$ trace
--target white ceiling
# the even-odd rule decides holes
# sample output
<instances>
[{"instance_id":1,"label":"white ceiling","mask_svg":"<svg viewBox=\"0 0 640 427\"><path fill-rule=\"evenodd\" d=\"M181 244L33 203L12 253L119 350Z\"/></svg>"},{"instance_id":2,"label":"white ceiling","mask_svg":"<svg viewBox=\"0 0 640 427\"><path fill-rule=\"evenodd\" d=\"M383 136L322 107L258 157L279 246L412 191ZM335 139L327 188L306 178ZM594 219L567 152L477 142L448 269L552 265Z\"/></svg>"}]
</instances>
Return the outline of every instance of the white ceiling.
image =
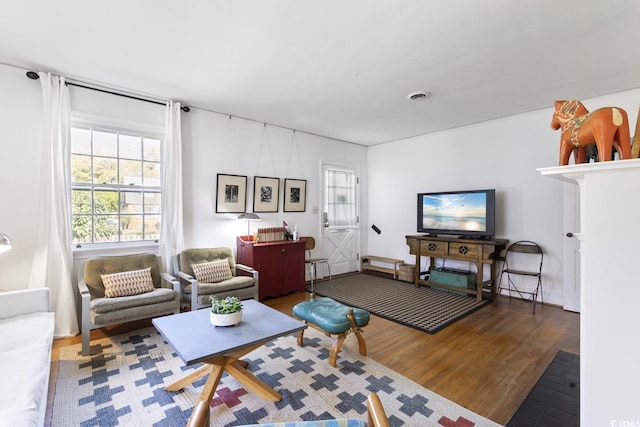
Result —
<instances>
[{"instance_id":1,"label":"white ceiling","mask_svg":"<svg viewBox=\"0 0 640 427\"><path fill-rule=\"evenodd\" d=\"M38 71L49 71L80 80L166 99L175 99L192 106L360 144L371 145L549 107L558 99L583 99L640 87L640 0L315 0L113 0L107 1L65 0L0 0L0 62ZM422 102L408 101L406 94L419 90L432 91L431 99Z\"/></svg>"}]
</instances>

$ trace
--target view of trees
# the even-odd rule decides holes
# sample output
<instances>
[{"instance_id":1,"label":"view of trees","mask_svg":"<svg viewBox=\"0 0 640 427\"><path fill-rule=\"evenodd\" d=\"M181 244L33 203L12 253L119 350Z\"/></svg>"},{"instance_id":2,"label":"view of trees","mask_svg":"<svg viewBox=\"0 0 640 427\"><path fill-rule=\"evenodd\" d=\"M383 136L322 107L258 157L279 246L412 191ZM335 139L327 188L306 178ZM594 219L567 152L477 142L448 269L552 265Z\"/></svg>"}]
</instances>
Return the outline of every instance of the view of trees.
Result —
<instances>
[{"instance_id":1,"label":"view of trees","mask_svg":"<svg viewBox=\"0 0 640 427\"><path fill-rule=\"evenodd\" d=\"M72 156L71 160L72 180L72 230L74 243L103 242L126 240L154 240L159 238L161 217L160 162L160 140L121 134L116 132L74 128L72 132Z\"/></svg>"}]
</instances>

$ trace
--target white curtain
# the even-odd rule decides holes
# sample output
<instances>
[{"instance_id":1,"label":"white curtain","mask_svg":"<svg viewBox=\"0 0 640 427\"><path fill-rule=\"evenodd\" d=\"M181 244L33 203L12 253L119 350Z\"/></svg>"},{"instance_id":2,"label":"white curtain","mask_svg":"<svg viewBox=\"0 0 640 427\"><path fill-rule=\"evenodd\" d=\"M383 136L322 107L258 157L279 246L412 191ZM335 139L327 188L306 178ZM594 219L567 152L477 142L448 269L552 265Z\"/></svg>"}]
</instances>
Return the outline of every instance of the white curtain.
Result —
<instances>
[{"instance_id":1,"label":"white curtain","mask_svg":"<svg viewBox=\"0 0 640 427\"><path fill-rule=\"evenodd\" d=\"M75 336L79 331L74 300L75 294L71 277L72 261L70 175L70 106L69 93L64 78L39 72L43 98L44 123L42 137L41 178L38 196L37 233L29 287L31 288L46 287L50 289L52 308L55 312L55 337Z\"/></svg>"},{"instance_id":2,"label":"white curtain","mask_svg":"<svg viewBox=\"0 0 640 427\"><path fill-rule=\"evenodd\" d=\"M171 272L170 264L172 256L183 250L184 246L183 218L182 183L182 150L181 127L181 105L177 102L169 101L166 108L165 121L165 133L163 155L163 164L162 185L163 189L162 218L162 225L160 245L160 252L166 272Z\"/></svg>"}]
</instances>

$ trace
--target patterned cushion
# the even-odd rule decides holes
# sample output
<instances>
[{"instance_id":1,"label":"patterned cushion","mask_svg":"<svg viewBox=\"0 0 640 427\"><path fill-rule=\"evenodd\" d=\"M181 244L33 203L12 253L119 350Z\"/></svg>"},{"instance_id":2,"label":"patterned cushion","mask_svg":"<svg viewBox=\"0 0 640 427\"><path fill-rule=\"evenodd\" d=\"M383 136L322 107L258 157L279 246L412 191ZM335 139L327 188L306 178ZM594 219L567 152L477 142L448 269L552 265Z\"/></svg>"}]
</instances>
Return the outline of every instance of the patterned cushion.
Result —
<instances>
[{"instance_id":1,"label":"patterned cushion","mask_svg":"<svg viewBox=\"0 0 640 427\"><path fill-rule=\"evenodd\" d=\"M203 283L216 283L233 278L227 258L214 261L201 263L191 264L196 280Z\"/></svg>"},{"instance_id":2,"label":"patterned cushion","mask_svg":"<svg viewBox=\"0 0 640 427\"><path fill-rule=\"evenodd\" d=\"M153 291L155 289L153 283L150 268L128 271L110 274L102 274L101 276L105 289L105 297L109 298L114 297L121 297L141 294Z\"/></svg>"}]
</instances>

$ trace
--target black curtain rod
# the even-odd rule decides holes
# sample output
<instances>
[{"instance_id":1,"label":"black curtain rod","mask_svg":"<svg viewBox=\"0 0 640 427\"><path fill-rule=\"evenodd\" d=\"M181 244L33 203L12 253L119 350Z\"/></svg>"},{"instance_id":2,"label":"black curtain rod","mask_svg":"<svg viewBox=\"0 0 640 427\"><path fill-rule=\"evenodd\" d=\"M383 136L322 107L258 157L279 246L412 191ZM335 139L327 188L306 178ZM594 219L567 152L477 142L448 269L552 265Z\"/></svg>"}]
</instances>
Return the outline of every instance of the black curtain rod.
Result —
<instances>
[{"instance_id":1,"label":"black curtain rod","mask_svg":"<svg viewBox=\"0 0 640 427\"><path fill-rule=\"evenodd\" d=\"M147 102L159 105L166 105L166 103L149 99L142 98L127 94L115 92L104 89L93 87L88 86L77 83L69 82L64 83L67 85L83 88L109 94L123 97L136 100ZM36 72L32 71L28 71L26 74L28 78L34 80L38 80L39 76ZM189 112L191 107L185 106L181 106L181 110L185 112Z\"/></svg>"}]
</instances>

